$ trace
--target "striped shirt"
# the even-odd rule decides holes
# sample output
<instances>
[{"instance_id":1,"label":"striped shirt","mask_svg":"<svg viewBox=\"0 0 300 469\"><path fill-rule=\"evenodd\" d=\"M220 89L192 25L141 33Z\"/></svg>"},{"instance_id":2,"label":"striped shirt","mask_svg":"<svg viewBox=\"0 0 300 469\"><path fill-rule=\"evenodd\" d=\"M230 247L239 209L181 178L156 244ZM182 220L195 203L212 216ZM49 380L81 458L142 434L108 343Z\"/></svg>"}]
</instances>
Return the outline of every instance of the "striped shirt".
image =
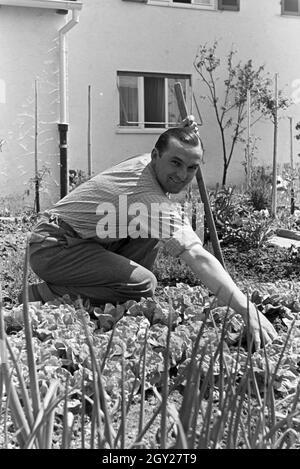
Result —
<instances>
[{"instance_id":1,"label":"striped shirt","mask_svg":"<svg viewBox=\"0 0 300 469\"><path fill-rule=\"evenodd\" d=\"M188 219L184 214L180 205L171 201L160 185L151 164L151 154L145 154L131 158L104 171L79 186L44 213L47 215L58 216L75 230L82 239L95 239L104 246L114 241L129 237L133 239L140 237L157 239L164 243L168 253L176 257L186 250L190 249L192 245L201 243L200 239L193 230Z\"/></svg>"}]
</instances>

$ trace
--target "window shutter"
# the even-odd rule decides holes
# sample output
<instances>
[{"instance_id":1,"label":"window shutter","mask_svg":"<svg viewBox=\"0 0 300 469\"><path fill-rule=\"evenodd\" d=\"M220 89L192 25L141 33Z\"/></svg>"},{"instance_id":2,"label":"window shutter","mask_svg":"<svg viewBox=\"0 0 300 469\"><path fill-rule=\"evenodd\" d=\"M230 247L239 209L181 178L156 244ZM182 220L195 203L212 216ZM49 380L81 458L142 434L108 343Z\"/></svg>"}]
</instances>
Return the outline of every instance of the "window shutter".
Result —
<instances>
[{"instance_id":1,"label":"window shutter","mask_svg":"<svg viewBox=\"0 0 300 469\"><path fill-rule=\"evenodd\" d=\"M218 9L221 10L228 10L239 11L240 9L240 0L218 0Z\"/></svg>"}]
</instances>

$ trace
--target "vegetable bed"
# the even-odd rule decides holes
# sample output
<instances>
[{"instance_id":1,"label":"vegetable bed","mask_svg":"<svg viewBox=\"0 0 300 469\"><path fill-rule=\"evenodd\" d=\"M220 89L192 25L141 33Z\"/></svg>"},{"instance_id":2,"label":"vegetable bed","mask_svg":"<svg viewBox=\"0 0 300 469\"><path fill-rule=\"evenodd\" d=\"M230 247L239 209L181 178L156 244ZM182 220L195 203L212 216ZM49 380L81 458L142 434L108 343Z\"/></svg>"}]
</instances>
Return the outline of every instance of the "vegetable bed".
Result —
<instances>
[{"instance_id":1,"label":"vegetable bed","mask_svg":"<svg viewBox=\"0 0 300 469\"><path fill-rule=\"evenodd\" d=\"M171 448L299 448L300 414L299 398L300 346L300 284L292 278L262 282L259 275L243 276L239 264L231 265L232 273L241 288L274 325L280 336L273 343L254 353L241 320L228 308L219 306L205 287L192 282L187 283L189 274L178 266L168 273L168 260L161 256L156 268L160 282L154 299L144 299L139 302L131 301L117 307L107 304L103 310L97 308L91 317L81 301L74 303L68 298L42 305L38 303L29 303L29 315L37 383L41 413L39 427L30 426L27 434L17 427L15 414L11 407L12 389L16 392L27 419L30 412L25 405L20 376L28 393L33 420L37 418L34 410L31 369L28 365L28 345L22 307L16 305L16 294L21 285L25 241L30 222L17 220L15 224L2 222L1 254L3 265L2 277L4 322L10 348L8 358L10 387L3 386L4 376L1 381L0 447L103 448ZM50 404L56 400L56 404L50 413Z\"/></svg>"}]
</instances>

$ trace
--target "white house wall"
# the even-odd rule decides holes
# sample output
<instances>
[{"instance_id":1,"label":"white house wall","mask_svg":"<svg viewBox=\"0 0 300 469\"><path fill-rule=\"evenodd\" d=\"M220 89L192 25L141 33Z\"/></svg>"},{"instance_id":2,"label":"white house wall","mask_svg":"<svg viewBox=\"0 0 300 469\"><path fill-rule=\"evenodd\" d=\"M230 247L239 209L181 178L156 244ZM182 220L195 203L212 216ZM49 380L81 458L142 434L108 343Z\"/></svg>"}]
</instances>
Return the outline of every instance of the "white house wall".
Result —
<instances>
[{"instance_id":1,"label":"white house wall","mask_svg":"<svg viewBox=\"0 0 300 469\"><path fill-rule=\"evenodd\" d=\"M193 74L196 97L203 93L198 76L193 70L193 63L198 46L206 42L210 45L215 39L219 40L219 53L225 58L233 43L238 50L239 59L246 60L252 58L256 66L266 63L266 69L272 74L279 72L279 87L285 87L287 95L298 97L298 102L287 112L285 120L280 121L278 154L280 162L289 160L289 123L287 116L293 116L295 121L300 121L300 70L299 66L300 50L300 17L289 17L281 16L280 0L240 0L241 11L211 11L188 8L163 7L119 0L84 0L79 25L69 33L69 94L70 116L69 146L70 168L87 170L87 120L88 84L92 87L92 164L95 173L131 155L150 150L158 137L157 133L118 133L119 105L116 76L118 70L171 73ZM201 131L206 150L204 173L208 185L213 185L221 179L222 166L220 140L212 110L200 102L204 124ZM272 150L273 140L272 127L268 122L255 127L255 134L262 137L256 161L269 165L272 161ZM239 184L244 180L244 170L241 163L245 157L242 149L234 154L228 182Z\"/></svg>"},{"instance_id":2,"label":"white house wall","mask_svg":"<svg viewBox=\"0 0 300 469\"><path fill-rule=\"evenodd\" d=\"M281 17L280 0L241 0L241 12L215 11L157 6L119 0L84 0L79 24L67 34L68 54L69 155L69 168L87 170L87 104L88 84L92 87L92 165L95 173L134 154L151 150L158 136L156 129L147 129L147 133L120 133L117 126L119 119L119 98L116 83L117 70L187 74L193 74L194 90L197 97L204 92L193 68L193 63L199 43L211 44L217 38L220 44L219 51L225 58L233 42L239 52L239 57L245 60L252 58L257 65L264 63L271 74L279 71L279 85L286 88L287 95L294 96L296 103L285 115L285 119L280 122L278 155L281 162L289 160L289 122L286 116L294 116L294 122L300 121L300 70L299 66L300 48L300 17ZM0 196L14 195L21 204L32 204L33 190L28 183L34 175L34 93L35 79L38 84L38 164L40 170L45 165L52 173L45 178L42 199L43 208L59 198L59 153L57 124L59 120L59 61L58 32L66 20L65 16L43 9L1 6L0 11L0 41L1 45L0 86ZM222 169L220 143L212 110L200 101L204 123L201 132L206 150L204 173L206 181L210 187L220 180ZM256 162L271 164L273 139L271 124L265 123L255 128L255 133L262 138ZM241 163L244 157L243 148L234 154L228 182L239 184L244 178L244 171ZM299 144L295 141L295 155L300 151ZM22 198L29 188L31 196Z\"/></svg>"},{"instance_id":3,"label":"white house wall","mask_svg":"<svg viewBox=\"0 0 300 469\"><path fill-rule=\"evenodd\" d=\"M59 192L59 156L57 122L59 117L58 66L58 30L64 23L64 17L53 10L8 7L2 6L0 10L0 42L1 46L0 77L0 140L2 140L2 150L0 154L0 197L13 195L20 204L32 206L32 197L34 193L34 189L30 187L29 181L34 175L35 125L35 81L37 81L38 95L38 168L47 167L52 173L45 178L41 196L41 202L43 207L57 199ZM25 196L25 190L30 190L29 197Z\"/></svg>"}]
</instances>

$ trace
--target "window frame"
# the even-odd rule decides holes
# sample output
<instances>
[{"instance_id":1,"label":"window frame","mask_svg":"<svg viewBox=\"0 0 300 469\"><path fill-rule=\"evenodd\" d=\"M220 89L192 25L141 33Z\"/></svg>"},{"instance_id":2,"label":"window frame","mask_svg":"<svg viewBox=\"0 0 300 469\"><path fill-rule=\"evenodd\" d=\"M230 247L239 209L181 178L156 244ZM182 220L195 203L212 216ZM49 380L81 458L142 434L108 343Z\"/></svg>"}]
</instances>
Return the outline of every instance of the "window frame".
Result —
<instances>
[{"instance_id":1,"label":"window frame","mask_svg":"<svg viewBox=\"0 0 300 469\"><path fill-rule=\"evenodd\" d=\"M160 133L176 124L168 121L169 114L168 91L169 90L168 83L168 79L183 79L187 80L189 92L187 107L192 110L193 101L192 99L193 95L192 78L192 74L174 73L144 72L127 71L118 70L117 75L118 103L118 116L117 133ZM145 127L145 117L144 94L144 77L148 77L153 77L164 78L165 107L164 114L165 122L159 127ZM137 76L138 80L138 118L137 125L121 125L120 120L120 93L119 80L120 76Z\"/></svg>"},{"instance_id":2,"label":"window frame","mask_svg":"<svg viewBox=\"0 0 300 469\"><path fill-rule=\"evenodd\" d=\"M240 0L236 0L236 5L224 5L222 0L210 0L210 4L202 4L197 2L202 0L191 0L191 3L186 3L174 2L174 0L148 0L147 3L149 5L162 6L176 8L198 9L202 10L213 11L240 11Z\"/></svg>"},{"instance_id":3,"label":"window frame","mask_svg":"<svg viewBox=\"0 0 300 469\"><path fill-rule=\"evenodd\" d=\"M197 9L201 10L212 11L217 11L218 7L217 2L218 4L218 0L210 0L210 5L206 4L204 4L196 3L197 0L192 0L193 3L176 3L172 1L174 0L148 0L146 4L150 5L167 7L176 8Z\"/></svg>"},{"instance_id":4,"label":"window frame","mask_svg":"<svg viewBox=\"0 0 300 469\"><path fill-rule=\"evenodd\" d=\"M290 11L285 9L285 0L281 0L281 15L284 16L300 16L300 0L297 0L298 6L298 11L296 12Z\"/></svg>"},{"instance_id":5,"label":"window frame","mask_svg":"<svg viewBox=\"0 0 300 469\"><path fill-rule=\"evenodd\" d=\"M208 0L210 3L210 5L206 4L205 3L201 5L201 1L203 0L189 0L192 2L190 3L186 3L182 2L182 4L186 6L190 5L195 6L199 6L204 8L208 7L215 6L216 3L215 0ZM171 3L176 4L176 5L181 3L180 0L177 1L177 2L174 0L161 0L164 1L168 1Z\"/></svg>"}]
</instances>

